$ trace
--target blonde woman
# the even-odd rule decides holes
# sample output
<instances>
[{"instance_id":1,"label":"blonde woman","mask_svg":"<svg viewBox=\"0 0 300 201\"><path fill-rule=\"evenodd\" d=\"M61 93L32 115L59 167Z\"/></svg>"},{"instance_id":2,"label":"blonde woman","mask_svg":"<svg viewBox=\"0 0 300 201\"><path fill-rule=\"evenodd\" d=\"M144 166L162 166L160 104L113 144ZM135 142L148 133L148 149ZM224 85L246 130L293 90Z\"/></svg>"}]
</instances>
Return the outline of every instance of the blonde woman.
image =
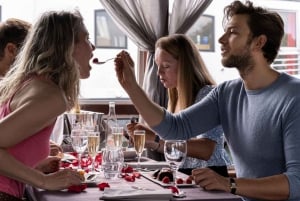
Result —
<instances>
[{"instance_id":1,"label":"blonde woman","mask_svg":"<svg viewBox=\"0 0 300 201\"><path fill-rule=\"evenodd\" d=\"M88 32L83 22L83 19L79 11L71 12L60 11L62 12L48 12L43 14L33 26L29 34L23 47L18 55L14 64L11 69L0 83L0 156L1 160L0 167L0 200L21 200L24 192L24 184L28 184L42 189L55 190L63 189L82 182L82 177L76 171L67 169L49 174L45 174L41 171L34 168L49 155L49 139L53 126L58 115L73 107L77 100L79 92L79 78L85 78L89 77L90 66L89 61L93 55L94 46L90 43Z\"/></svg>"},{"instance_id":2,"label":"blonde woman","mask_svg":"<svg viewBox=\"0 0 300 201\"><path fill-rule=\"evenodd\" d=\"M197 49L192 41L186 36L182 34L176 34L163 37L156 42L155 61L158 67L158 71L157 73L164 87L168 89L168 106L167 110L173 113L177 113L199 101L207 95L214 87L215 83L208 71ZM227 170L227 166L230 163L229 158L224 148L223 130L220 125L204 133L200 133L197 137L189 139L187 142L188 143L187 158L184 164L180 167L180 171L190 175L193 168L208 167L214 170L218 173L224 176L228 176ZM146 140L146 147L163 154L164 140L159 138L155 133L145 125L132 123L127 126L129 131L132 131L136 129L144 129L147 131Z\"/></svg>"}]
</instances>

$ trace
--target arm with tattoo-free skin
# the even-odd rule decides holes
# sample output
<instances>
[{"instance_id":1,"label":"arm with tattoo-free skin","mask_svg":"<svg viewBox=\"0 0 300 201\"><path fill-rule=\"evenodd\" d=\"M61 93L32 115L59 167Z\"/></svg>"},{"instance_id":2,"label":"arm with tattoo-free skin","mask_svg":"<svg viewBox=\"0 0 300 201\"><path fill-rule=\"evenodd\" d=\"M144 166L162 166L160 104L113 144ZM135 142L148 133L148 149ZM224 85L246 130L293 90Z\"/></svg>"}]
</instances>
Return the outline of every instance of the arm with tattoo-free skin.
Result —
<instances>
[{"instance_id":1,"label":"arm with tattoo-free skin","mask_svg":"<svg viewBox=\"0 0 300 201\"><path fill-rule=\"evenodd\" d=\"M152 128L160 124L164 117L164 110L156 104L152 102L141 88L136 81L133 66L133 62L129 55L126 52L122 51L115 60L116 71L119 82L128 94L136 108L148 125ZM256 178L239 178L235 179L237 186L236 194L247 197L270 200L286 200L289 196L289 182L285 174L279 174L268 177ZM223 177L207 168L201 168L193 171L193 175L196 183L207 190L220 190L230 192L230 183L229 178ZM190 117L194 115L187 114ZM193 130L197 130L197 128L193 128Z\"/></svg>"},{"instance_id":2,"label":"arm with tattoo-free skin","mask_svg":"<svg viewBox=\"0 0 300 201\"><path fill-rule=\"evenodd\" d=\"M133 61L127 52L123 51L118 54L115 60L115 67L117 75L119 82L128 94L130 97L138 112L142 115L144 119L150 127L154 126L158 124L163 120L164 112L162 108L153 102L148 98L146 94L138 84L135 77L134 70L134 65Z\"/></svg>"},{"instance_id":3,"label":"arm with tattoo-free skin","mask_svg":"<svg viewBox=\"0 0 300 201\"><path fill-rule=\"evenodd\" d=\"M52 124L57 116L66 110L66 103L59 88L49 83L38 80L34 80L15 95L13 100L10 105L11 113L5 117L0 122L0 128L1 132L0 139L0 156L1 160L0 167L0 174L2 175L39 188L51 190L57 190L64 189L72 185L77 185L81 183L83 179L81 175L76 170L66 169L49 174L45 174L41 171L46 170L40 166L36 169L25 165L14 157L8 152L8 149L23 141L42 129Z\"/></svg>"},{"instance_id":4,"label":"arm with tattoo-free skin","mask_svg":"<svg viewBox=\"0 0 300 201\"><path fill-rule=\"evenodd\" d=\"M204 160L209 160L215 148L216 142L207 138L192 138L188 140L187 141L187 156ZM132 134L134 130L139 130L141 129L146 131L146 134L145 147L159 152L162 153L164 152L164 140L160 139L158 143L154 141L155 137L155 133L148 127L142 124L138 123L129 123L131 124L127 124L127 128Z\"/></svg>"}]
</instances>

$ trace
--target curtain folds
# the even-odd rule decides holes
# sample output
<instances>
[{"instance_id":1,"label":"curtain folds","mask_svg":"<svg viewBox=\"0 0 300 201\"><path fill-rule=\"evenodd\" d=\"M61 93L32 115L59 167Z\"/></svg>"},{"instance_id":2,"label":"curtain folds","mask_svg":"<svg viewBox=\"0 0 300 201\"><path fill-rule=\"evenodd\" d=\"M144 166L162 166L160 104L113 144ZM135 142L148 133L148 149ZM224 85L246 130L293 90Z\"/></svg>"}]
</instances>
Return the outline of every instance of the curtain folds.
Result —
<instances>
[{"instance_id":1,"label":"curtain folds","mask_svg":"<svg viewBox=\"0 0 300 201\"><path fill-rule=\"evenodd\" d=\"M154 61L154 54L155 42L160 37L175 33L185 33L194 23L198 18L210 4L213 0L172 0L173 4L169 7L171 0L99 0L107 12L128 37L136 44L141 51L148 51L148 56L145 74L143 82L143 88L149 97L154 101L162 106L167 107L167 97L166 90L160 82L157 73L157 67ZM169 13L169 8L173 9Z\"/></svg>"}]
</instances>

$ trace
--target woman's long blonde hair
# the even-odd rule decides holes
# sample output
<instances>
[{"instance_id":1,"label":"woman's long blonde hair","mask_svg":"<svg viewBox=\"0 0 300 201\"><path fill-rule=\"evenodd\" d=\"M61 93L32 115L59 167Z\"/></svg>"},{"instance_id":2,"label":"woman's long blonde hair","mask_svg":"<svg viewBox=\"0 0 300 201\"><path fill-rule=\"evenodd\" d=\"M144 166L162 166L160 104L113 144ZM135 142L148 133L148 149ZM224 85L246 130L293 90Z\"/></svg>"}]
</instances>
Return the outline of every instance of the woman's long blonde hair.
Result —
<instances>
[{"instance_id":1,"label":"woman's long blonde hair","mask_svg":"<svg viewBox=\"0 0 300 201\"><path fill-rule=\"evenodd\" d=\"M79 90L79 80L80 76L78 64L77 63L72 56L75 44L79 41L79 34L84 26L82 17L79 11L72 12L62 11L51 11L43 14L35 24L28 35L25 43L17 57L15 62L10 70L1 82L0 89L0 103L7 101L13 94L21 84L23 82L32 76L42 76L54 82L64 92L68 102L69 110L77 101Z\"/></svg>"},{"instance_id":2,"label":"woman's long blonde hair","mask_svg":"<svg viewBox=\"0 0 300 201\"><path fill-rule=\"evenodd\" d=\"M160 38L156 43L155 49L160 48L166 51L178 60L177 84L177 88L172 88L168 89L168 110L171 112L175 112L176 105L178 105L180 110L181 110L193 104L194 104L196 96L200 89L206 85L215 85L215 82L206 67L201 57L199 52L194 44L186 35L180 34L174 34L164 37Z\"/></svg>"}]
</instances>

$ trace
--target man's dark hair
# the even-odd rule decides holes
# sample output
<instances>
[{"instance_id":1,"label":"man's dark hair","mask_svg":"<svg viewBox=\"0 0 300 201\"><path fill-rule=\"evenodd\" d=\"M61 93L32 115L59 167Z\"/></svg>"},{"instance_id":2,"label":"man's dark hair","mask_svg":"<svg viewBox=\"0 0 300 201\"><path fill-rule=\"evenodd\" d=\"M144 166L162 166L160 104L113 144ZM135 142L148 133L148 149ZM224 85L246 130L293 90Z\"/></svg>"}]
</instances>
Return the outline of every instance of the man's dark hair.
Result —
<instances>
[{"instance_id":1,"label":"man's dark hair","mask_svg":"<svg viewBox=\"0 0 300 201\"><path fill-rule=\"evenodd\" d=\"M8 43L12 43L16 45L18 51L23 44L23 43L28 33L31 26L31 24L25 21L18 19L14 18L10 18L5 21L0 23L0 57L1 59L4 55L4 50L6 46Z\"/></svg>"},{"instance_id":2,"label":"man's dark hair","mask_svg":"<svg viewBox=\"0 0 300 201\"><path fill-rule=\"evenodd\" d=\"M239 1L235 1L224 8L224 14L223 25L234 15L248 15L248 20L247 22L253 38L264 34L267 38L267 43L263 46L262 50L265 57L269 63L272 63L276 57L281 44L282 39L284 34L284 23L282 19L278 13L270 11L261 7L254 7L252 2L248 1L244 4Z\"/></svg>"}]
</instances>

